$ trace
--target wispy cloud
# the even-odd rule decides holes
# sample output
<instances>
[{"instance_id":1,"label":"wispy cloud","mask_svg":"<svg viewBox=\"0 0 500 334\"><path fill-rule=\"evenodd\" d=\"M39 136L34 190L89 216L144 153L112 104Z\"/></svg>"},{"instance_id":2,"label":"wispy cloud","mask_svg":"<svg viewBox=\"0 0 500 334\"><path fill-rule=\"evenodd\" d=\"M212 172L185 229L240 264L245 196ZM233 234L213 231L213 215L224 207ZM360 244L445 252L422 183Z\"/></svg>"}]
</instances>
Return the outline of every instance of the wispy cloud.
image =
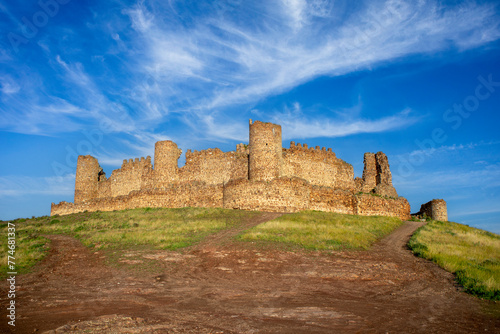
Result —
<instances>
[{"instance_id":1,"label":"wispy cloud","mask_svg":"<svg viewBox=\"0 0 500 334\"><path fill-rule=\"evenodd\" d=\"M307 2L304 0L281 0L284 10L288 15L290 19L290 24L293 30L299 30L303 25L306 18L305 15L305 10L307 6Z\"/></svg>"},{"instance_id":2,"label":"wispy cloud","mask_svg":"<svg viewBox=\"0 0 500 334\"><path fill-rule=\"evenodd\" d=\"M0 177L0 197L10 197L30 195L72 195L74 192L74 184L75 174L69 174L61 177L39 177L17 176L4 176Z\"/></svg>"},{"instance_id":3,"label":"wispy cloud","mask_svg":"<svg viewBox=\"0 0 500 334\"><path fill-rule=\"evenodd\" d=\"M0 78L0 91L4 94L14 94L19 92L20 88L20 87L17 82L13 80L11 76L5 76L4 78Z\"/></svg>"},{"instance_id":4,"label":"wispy cloud","mask_svg":"<svg viewBox=\"0 0 500 334\"><path fill-rule=\"evenodd\" d=\"M417 53L433 53L455 46L465 50L498 39L500 35L498 23L493 6L476 4L468 2L453 8L442 8L432 1L411 3L400 1L378 1L350 15L342 21L315 18L313 13L319 13L325 17L329 3L315 1L291 0L281 0L282 14L269 18L268 6L262 6L262 10L250 4L242 4L241 10L247 10L252 13L251 24L243 24L224 18L202 17L193 25L179 30L176 21L169 24L162 21L160 11L146 8L142 3L128 13L139 36L140 43L147 46L145 62L138 64L138 70L154 76L162 86L168 81L175 84L169 86L173 95L188 82L192 89L184 93L180 104L188 107L179 109L169 108L174 112L184 112L188 110L203 119L207 115L232 106L253 103L296 86L321 75L337 76L362 69L367 69L387 61ZM362 120L355 120L352 127L364 125ZM173 98L168 91L163 98ZM391 119L387 119L383 124L391 123Z\"/></svg>"},{"instance_id":5,"label":"wispy cloud","mask_svg":"<svg viewBox=\"0 0 500 334\"><path fill-rule=\"evenodd\" d=\"M419 118L411 114L411 109L406 109L400 112L390 116L377 119L363 119L358 117L356 112L354 118L347 114L340 118L332 119L322 114L322 116L313 117L309 114L302 112L300 104L296 102L291 108L286 108L283 112L274 114L271 120L283 126L283 139L323 137L331 137L329 138L341 137L363 133L376 133L389 131L404 128L416 122Z\"/></svg>"},{"instance_id":6,"label":"wispy cloud","mask_svg":"<svg viewBox=\"0 0 500 334\"><path fill-rule=\"evenodd\" d=\"M70 131L106 120L112 123L115 131L141 137L147 132L156 132L156 125L168 119L176 118L192 129L197 129L197 137L216 139L242 139L239 127L225 127L226 131L216 131L220 124L226 124L229 115L248 113L259 101L291 89L320 76L337 76L374 67L413 54L431 54L452 48L464 50L484 45L500 37L499 20L493 5L469 2L444 8L435 1L372 1L353 7L348 2L319 0L281 0L276 3L235 1L222 12L218 1L214 4L200 2L200 8L187 8L185 2L141 1L109 14L94 15L82 28L101 42L92 52L92 58L80 57L87 44L73 44L69 47L47 45L42 40L37 45L43 45L41 56L51 67L38 75L34 69L28 71L19 63L20 77L13 79L2 76L1 87L2 97L8 107L0 112L3 129L26 133L44 134ZM288 129L285 136L344 136L357 133L388 131L411 124L416 119L405 111L368 119L361 113L345 119L333 113L313 121L301 116L288 120L281 120L282 111L266 111L266 118L279 121ZM41 77L55 76L60 81L49 88ZM65 29L63 38L71 39L78 31ZM44 118L42 114L59 114Z\"/></svg>"},{"instance_id":7,"label":"wispy cloud","mask_svg":"<svg viewBox=\"0 0 500 334\"><path fill-rule=\"evenodd\" d=\"M487 189L500 188L500 164L495 164L480 164L478 165L470 164L466 171L458 167L454 168L446 165L446 170L438 169L434 171L422 171L413 173L411 178L405 178L399 177L396 173L393 174L395 183L408 190L415 189L422 189L422 185L426 185L426 189L440 190L445 189L450 192L461 191L465 189L474 189L474 191L484 191Z\"/></svg>"},{"instance_id":8,"label":"wispy cloud","mask_svg":"<svg viewBox=\"0 0 500 334\"><path fill-rule=\"evenodd\" d=\"M426 157L443 155L443 154L461 151L470 150L477 148L500 145L500 141L490 141L486 142L482 141L483 142L478 142L463 144L457 144L447 145L435 146L435 143L427 148L424 149L414 150L408 153L402 154L395 157L406 161L410 160L410 157L415 156L421 156ZM476 164L480 164L482 162L477 160Z\"/></svg>"}]
</instances>

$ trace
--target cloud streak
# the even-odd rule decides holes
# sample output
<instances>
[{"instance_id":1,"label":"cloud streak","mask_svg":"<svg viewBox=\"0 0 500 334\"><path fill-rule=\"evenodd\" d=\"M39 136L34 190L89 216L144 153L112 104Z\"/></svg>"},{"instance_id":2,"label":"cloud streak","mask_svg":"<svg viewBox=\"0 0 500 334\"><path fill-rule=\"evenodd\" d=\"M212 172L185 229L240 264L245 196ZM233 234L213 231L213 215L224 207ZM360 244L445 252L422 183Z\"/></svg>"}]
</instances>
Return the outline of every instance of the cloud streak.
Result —
<instances>
[{"instance_id":1,"label":"cloud streak","mask_svg":"<svg viewBox=\"0 0 500 334\"><path fill-rule=\"evenodd\" d=\"M242 2L240 10L250 12L254 18L246 25L239 24L233 19L215 18L211 17L201 18L192 26L178 30L175 23L165 24L160 21L160 10L148 9L142 4L129 13L141 44L146 43L147 61L138 64L138 70L153 76L159 81L159 85L165 85L167 80L174 83L164 98L169 99L178 93L178 89L188 82L193 89L187 92L176 102L188 108L169 108L174 112L189 112L204 120L207 114L226 116L217 112L237 105L252 104L273 95L281 93L319 76L337 76L356 71L371 68L385 62L414 54L436 53L455 46L464 51L485 44L499 38L500 33L494 9L491 5L479 5L469 2L449 9L442 8L432 1L407 2L399 1L378 1L338 22L326 14L329 3L308 2L300 0L281 0L281 14L263 4L262 9ZM353 129L364 126L363 120L354 120L349 128ZM391 117L377 121L390 130ZM321 21L310 13L324 13ZM279 14L270 19L269 13ZM178 4L178 11L182 11L182 4ZM344 134L356 133L351 129Z\"/></svg>"},{"instance_id":2,"label":"cloud streak","mask_svg":"<svg viewBox=\"0 0 500 334\"><path fill-rule=\"evenodd\" d=\"M4 176L0 177L0 197L10 197L32 195L64 195L68 196L74 194L74 186L75 174L69 174L62 177L50 177Z\"/></svg>"},{"instance_id":3,"label":"cloud streak","mask_svg":"<svg viewBox=\"0 0 500 334\"><path fill-rule=\"evenodd\" d=\"M500 37L499 21L494 5L467 2L451 7L441 7L436 1L371 1L353 8L348 2L289 0L255 2L233 1L221 10L221 4L199 3L199 8L187 8L185 2L151 0L122 6L121 10L88 18L83 30L93 35L101 43L92 50L93 58L85 60L75 56L85 48L85 44L75 44L70 47L54 46L42 48L42 57L46 58L53 74L61 80L55 89L42 82L34 85L27 77L42 81L43 74L32 73L18 64L21 73L19 78L2 77L0 97L7 107L0 111L3 129L16 132L42 134L71 131L106 119L114 124L114 131L143 138L146 132L158 132L157 126L166 120L178 119L188 127L199 129L196 134L201 138L241 140L238 127L224 131L213 131L230 117L247 115L256 104L270 97L287 91L321 76L333 77L371 68L415 54L432 54L451 49L466 50L484 45ZM404 112L367 119L360 114L350 118L324 117L315 121L309 121L303 117L295 117L282 121L280 111L266 111L266 118L281 122L288 130L287 137L327 136L332 137L392 130L412 124L416 119ZM68 31L65 37L77 34L74 30Z\"/></svg>"}]
</instances>

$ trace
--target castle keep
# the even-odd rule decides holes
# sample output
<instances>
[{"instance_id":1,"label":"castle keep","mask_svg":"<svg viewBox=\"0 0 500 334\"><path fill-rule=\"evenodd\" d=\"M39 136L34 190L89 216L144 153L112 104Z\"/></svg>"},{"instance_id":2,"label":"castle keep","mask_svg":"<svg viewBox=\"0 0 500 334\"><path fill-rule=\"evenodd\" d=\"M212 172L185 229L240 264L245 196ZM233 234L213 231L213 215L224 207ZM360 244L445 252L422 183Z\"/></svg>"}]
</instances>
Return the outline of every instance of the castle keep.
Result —
<instances>
[{"instance_id":1,"label":"castle keep","mask_svg":"<svg viewBox=\"0 0 500 334\"><path fill-rule=\"evenodd\" d=\"M147 207L220 207L224 208L281 212L294 212L302 210L316 210L350 214L395 216L405 220L410 218L410 205L405 198L399 197L392 184L392 178L387 157L383 152L364 154L364 169L362 178L354 178L353 166L336 157L331 148L310 147L292 142L289 149L282 147L282 133L280 125L249 120L249 145L238 144L235 151L223 152L217 148L200 151L187 150L185 166L178 168L178 160L182 152L173 141L160 141L155 144L154 168L150 157L124 160L121 169L114 170L108 179L96 159L90 155L79 156L77 165L74 203L62 202L58 204L52 203L51 215L90 211L107 211Z\"/></svg>"}]
</instances>

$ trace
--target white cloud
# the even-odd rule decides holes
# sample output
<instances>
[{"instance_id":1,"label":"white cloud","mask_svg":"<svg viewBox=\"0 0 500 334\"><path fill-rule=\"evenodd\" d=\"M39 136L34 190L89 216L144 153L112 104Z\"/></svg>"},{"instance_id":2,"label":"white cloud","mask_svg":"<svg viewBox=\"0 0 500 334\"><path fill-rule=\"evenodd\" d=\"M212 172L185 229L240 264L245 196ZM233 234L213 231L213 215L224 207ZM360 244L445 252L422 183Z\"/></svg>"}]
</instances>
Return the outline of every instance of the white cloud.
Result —
<instances>
[{"instance_id":1,"label":"white cloud","mask_svg":"<svg viewBox=\"0 0 500 334\"><path fill-rule=\"evenodd\" d=\"M133 9L129 9L122 11L126 14L129 15L132 22L133 27L137 30L143 32L147 32L151 28L153 19L152 15L147 11L143 5L143 2L138 3Z\"/></svg>"},{"instance_id":2,"label":"white cloud","mask_svg":"<svg viewBox=\"0 0 500 334\"><path fill-rule=\"evenodd\" d=\"M305 10L308 3L304 0L281 0L283 6L285 11L289 16L291 20L291 27L295 30L301 29L305 19Z\"/></svg>"},{"instance_id":3,"label":"white cloud","mask_svg":"<svg viewBox=\"0 0 500 334\"><path fill-rule=\"evenodd\" d=\"M11 101L12 110L0 115L4 127L27 133L46 133L78 129L78 123L108 120L115 124L114 130L133 135L150 131L157 124L174 114L189 126L202 129L196 136L217 139L241 139L239 127L229 126L220 131L219 124L226 124L234 112L246 111L263 99L284 92L320 76L338 76L365 69L416 53L433 54L455 45L463 50L483 45L500 37L498 18L492 5L468 2L451 7L440 7L436 1L373 1L355 7L341 1L311 0L282 0L278 3L233 1L223 15L213 15L190 11L183 2L140 1L132 7L123 9L120 15L93 24L95 32L104 30L110 43L101 54L92 55L92 59L99 59L99 66L106 67L109 56L120 60L121 73L102 72L95 76L93 64L73 56L74 50L45 51L56 77L61 79L61 87L65 86L64 97L46 99L36 95L43 82L41 77L34 79L40 82L29 83L33 73L21 80L2 83L2 93L9 95L24 94L19 100ZM368 119L362 118L362 111L345 118L333 113L313 122L304 117L285 121L284 128L289 127L289 136L315 136L319 135L340 136L363 132L388 131L410 124L415 119L403 113ZM265 110L267 117L280 121L281 112ZM45 119L38 114L60 114L59 120L49 117Z\"/></svg>"},{"instance_id":4,"label":"white cloud","mask_svg":"<svg viewBox=\"0 0 500 334\"><path fill-rule=\"evenodd\" d=\"M294 103L292 109L286 109L284 113L274 114L272 120L282 126L283 130L283 139L322 137L341 137L363 133L376 133L389 131L406 127L416 122L417 118L413 116L410 109L406 109L391 116L374 119L353 118L346 115L342 118L333 120L325 116L312 117L302 112L299 103Z\"/></svg>"},{"instance_id":5,"label":"white cloud","mask_svg":"<svg viewBox=\"0 0 500 334\"><path fill-rule=\"evenodd\" d=\"M72 195L74 192L74 186L75 174L69 174L61 177L39 177L17 176L0 176L0 198L6 196L11 197L15 196L36 195Z\"/></svg>"},{"instance_id":6,"label":"white cloud","mask_svg":"<svg viewBox=\"0 0 500 334\"><path fill-rule=\"evenodd\" d=\"M141 33L140 43L146 42L148 58L141 64L143 71L154 74L159 80L177 83L188 83L193 87L202 89L192 96L192 92L184 92L184 96L194 111L205 114L224 107L258 101L271 95L282 92L321 75L340 75L361 69L370 68L380 63L416 53L430 53L442 50L453 43L465 50L499 38L500 34L492 6L468 3L452 8L440 8L433 2L422 2L415 4L395 0L374 3L350 16L344 22L312 21L306 27L305 22L310 21L311 12L326 13L327 5L323 2L307 2L303 0L282 0L282 6L287 15L280 20L279 16L270 22L266 12L254 13L254 22L259 28L224 19L200 19L196 26L179 30L174 21L173 26L162 24L160 13L147 12L144 7L132 17L132 22L141 21L140 17L146 16L151 24L134 24Z\"/></svg>"},{"instance_id":7,"label":"white cloud","mask_svg":"<svg viewBox=\"0 0 500 334\"><path fill-rule=\"evenodd\" d=\"M0 78L0 91L4 94L15 94L19 92L20 90L20 86L9 76L5 76L4 78Z\"/></svg>"},{"instance_id":8,"label":"white cloud","mask_svg":"<svg viewBox=\"0 0 500 334\"><path fill-rule=\"evenodd\" d=\"M464 144L457 144L436 146L436 142L432 142L432 148L430 143L425 145L430 147L423 149L415 150L409 153L399 155L396 157L405 161L412 160L410 157L418 156L427 158L434 155L442 155L442 154L456 151L471 150L480 147L496 145L500 144L500 142L496 141L491 141L487 142L480 142ZM481 162L475 162L478 164ZM424 142L424 140L421 141Z\"/></svg>"}]
</instances>

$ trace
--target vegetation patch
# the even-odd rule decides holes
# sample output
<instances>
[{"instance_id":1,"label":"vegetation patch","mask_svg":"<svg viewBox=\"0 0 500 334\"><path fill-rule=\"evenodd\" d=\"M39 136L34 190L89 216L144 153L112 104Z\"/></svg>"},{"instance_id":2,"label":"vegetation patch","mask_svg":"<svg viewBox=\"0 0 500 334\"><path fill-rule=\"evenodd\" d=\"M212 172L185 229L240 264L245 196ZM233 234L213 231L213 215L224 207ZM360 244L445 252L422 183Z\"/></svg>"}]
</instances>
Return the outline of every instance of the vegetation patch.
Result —
<instances>
[{"instance_id":1,"label":"vegetation patch","mask_svg":"<svg viewBox=\"0 0 500 334\"><path fill-rule=\"evenodd\" d=\"M462 285L467 292L482 298L496 300L500 300L500 235L452 222L430 221L427 225L423 226L413 235L408 244L415 254L434 262L443 268L455 274L458 283Z\"/></svg>"},{"instance_id":2,"label":"vegetation patch","mask_svg":"<svg viewBox=\"0 0 500 334\"><path fill-rule=\"evenodd\" d=\"M20 219L12 221L16 226L16 250L15 257L16 269L18 273L24 273L45 256L48 248L48 240L42 235L59 234L65 234L79 239L83 244L96 250L125 249L146 246L156 249L162 249L175 250L193 245L209 235L224 229L237 226L247 219L259 213L255 212L214 208L178 208L174 209L160 208L143 208L139 209L108 212L87 212L61 216ZM1 222L0 227L0 247L2 254L8 254L7 233L7 222ZM6 255L0 258L0 275L6 275L8 262Z\"/></svg>"},{"instance_id":3,"label":"vegetation patch","mask_svg":"<svg viewBox=\"0 0 500 334\"><path fill-rule=\"evenodd\" d=\"M390 233L403 223L399 218L375 216L370 217L314 211L302 211L302 212L285 215L257 226L239 235L239 240L246 241L273 242L286 244L312 250L329 250L352 249L365 250L372 246L374 242Z\"/></svg>"},{"instance_id":4,"label":"vegetation patch","mask_svg":"<svg viewBox=\"0 0 500 334\"><path fill-rule=\"evenodd\" d=\"M10 222L15 224L16 231L15 234L15 253L9 248L8 239L8 222L0 222L0 250L2 255L0 259L0 278L6 277L6 273L14 271L18 273L22 273L26 272L35 264L44 258L48 249L47 242L49 240L27 229L19 227L25 225L27 221L32 221L27 219L18 219ZM15 270L11 270L8 265L8 255L12 256L11 260L15 265ZM37 221L44 218L31 219Z\"/></svg>"}]
</instances>

